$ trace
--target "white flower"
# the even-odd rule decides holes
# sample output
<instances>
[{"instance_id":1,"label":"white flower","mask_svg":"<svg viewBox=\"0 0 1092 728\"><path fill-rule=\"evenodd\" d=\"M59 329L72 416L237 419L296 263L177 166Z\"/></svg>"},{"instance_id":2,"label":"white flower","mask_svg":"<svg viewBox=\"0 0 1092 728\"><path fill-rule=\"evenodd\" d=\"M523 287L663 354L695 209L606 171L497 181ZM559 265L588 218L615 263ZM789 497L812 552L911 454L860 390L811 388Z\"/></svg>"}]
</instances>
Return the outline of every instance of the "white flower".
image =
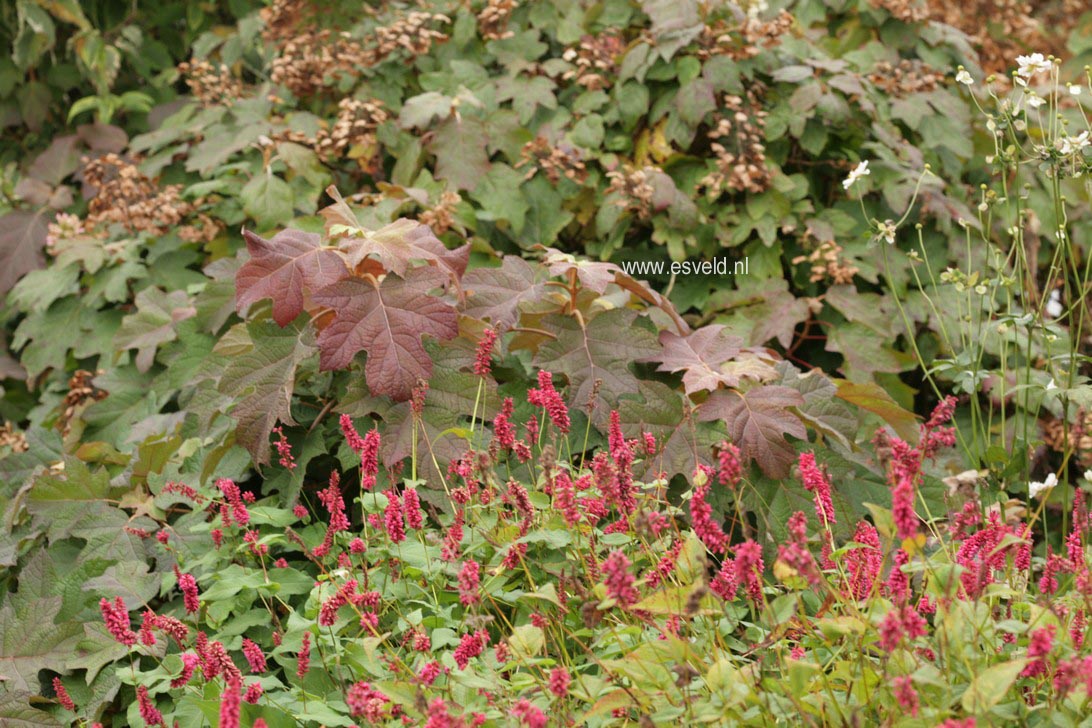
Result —
<instances>
[{"instance_id":1,"label":"white flower","mask_svg":"<svg viewBox=\"0 0 1092 728\"><path fill-rule=\"evenodd\" d=\"M1086 470L1083 475L1084 479L1087 481L1092 482L1092 469L1088 470Z\"/></svg>"},{"instance_id":2,"label":"white flower","mask_svg":"<svg viewBox=\"0 0 1092 728\"><path fill-rule=\"evenodd\" d=\"M879 224L879 236L885 240L889 244L894 244L897 229L893 221L889 219Z\"/></svg>"},{"instance_id":3,"label":"white flower","mask_svg":"<svg viewBox=\"0 0 1092 728\"><path fill-rule=\"evenodd\" d=\"M1072 137L1067 136L1059 138L1056 142L1056 147L1062 155L1068 156L1092 145L1089 131L1082 131L1079 135Z\"/></svg>"},{"instance_id":4,"label":"white flower","mask_svg":"<svg viewBox=\"0 0 1092 728\"><path fill-rule=\"evenodd\" d=\"M842 182L843 186L847 191L859 178L870 175L870 171L868 168L869 163L867 160L861 162L852 170L847 178Z\"/></svg>"},{"instance_id":5,"label":"white flower","mask_svg":"<svg viewBox=\"0 0 1092 728\"><path fill-rule=\"evenodd\" d=\"M969 86L973 85L974 81L971 75L965 69L961 69L955 76L955 80L959 83Z\"/></svg>"},{"instance_id":6,"label":"white flower","mask_svg":"<svg viewBox=\"0 0 1092 728\"><path fill-rule=\"evenodd\" d=\"M1026 100L1027 105L1031 108L1038 108L1042 106L1045 102L1043 98L1033 94L1029 93Z\"/></svg>"},{"instance_id":7,"label":"white flower","mask_svg":"<svg viewBox=\"0 0 1092 728\"><path fill-rule=\"evenodd\" d=\"M1056 475L1053 473L1049 473L1044 482L1029 482L1029 498L1037 498L1041 493L1050 489L1057 485L1058 481Z\"/></svg>"},{"instance_id":8,"label":"white flower","mask_svg":"<svg viewBox=\"0 0 1092 728\"><path fill-rule=\"evenodd\" d=\"M1067 88L1070 95L1077 96L1081 94L1082 90L1080 85L1071 84L1067 84Z\"/></svg>"},{"instance_id":9,"label":"white flower","mask_svg":"<svg viewBox=\"0 0 1092 728\"><path fill-rule=\"evenodd\" d=\"M1041 72L1049 72L1052 67L1051 62L1044 57L1041 53L1034 53L1027 56L1018 56L1016 60L1019 67L1017 74L1025 79L1030 78L1034 75Z\"/></svg>"},{"instance_id":10,"label":"white flower","mask_svg":"<svg viewBox=\"0 0 1092 728\"><path fill-rule=\"evenodd\" d=\"M1052 318L1058 318L1064 311L1060 298L1060 293L1057 289L1053 290L1047 303L1046 302L1045 310L1048 316Z\"/></svg>"},{"instance_id":11,"label":"white flower","mask_svg":"<svg viewBox=\"0 0 1092 728\"><path fill-rule=\"evenodd\" d=\"M1053 378L1052 378L1045 387L1046 391L1056 390L1057 386Z\"/></svg>"}]
</instances>

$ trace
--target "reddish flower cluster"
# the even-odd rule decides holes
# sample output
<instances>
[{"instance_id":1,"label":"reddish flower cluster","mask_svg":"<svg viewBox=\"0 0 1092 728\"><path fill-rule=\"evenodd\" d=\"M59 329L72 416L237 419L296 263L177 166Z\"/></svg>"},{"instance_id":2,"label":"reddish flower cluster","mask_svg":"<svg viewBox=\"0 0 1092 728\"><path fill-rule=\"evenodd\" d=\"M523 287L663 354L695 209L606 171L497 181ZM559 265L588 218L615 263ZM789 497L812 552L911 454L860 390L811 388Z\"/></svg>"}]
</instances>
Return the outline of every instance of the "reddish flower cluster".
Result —
<instances>
[{"instance_id":1,"label":"reddish flower cluster","mask_svg":"<svg viewBox=\"0 0 1092 728\"><path fill-rule=\"evenodd\" d=\"M231 526L233 521L241 526L246 526L249 522L249 513L243 500L242 494L239 488L231 479L221 478L215 482L216 487L221 491L227 501L226 506L222 506L220 511L225 528Z\"/></svg>"},{"instance_id":2,"label":"reddish flower cluster","mask_svg":"<svg viewBox=\"0 0 1092 728\"><path fill-rule=\"evenodd\" d=\"M894 555L894 562L885 585L885 591L889 598L897 602L904 602L908 598L909 590L909 578L902 568L908 564L910 560L909 554L904 549L898 549Z\"/></svg>"},{"instance_id":3,"label":"reddish flower cluster","mask_svg":"<svg viewBox=\"0 0 1092 728\"><path fill-rule=\"evenodd\" d=\"M402 508L401 501L396 491L392 488L385 492L388 502L384 514L384 524L386 532L392 543L399 543L406 539L406 535L403 520L404 518Z\"/></svg>"},{"instance_id":4,"label":"reddish flower cluster","mask_svg":"<svg viewBox=\"0 0 1092 728\"><path fill-rule=\"evenodd\" d=\"M542 710L525 699L519 699L513 706L511 710L512 715L518 718L522 724L532 728L545 728L548 724L547 719Z\"/></svg>"},{"instance_id":5,"label":"reddish flower cluster","mask_svg":"<svg viewBox=\"0 0 1092 728\"><path fill-rule=\"evenodd\" d=\"M850 550L845 556L847 582L843 591L852 598L859 600L866 598L871 591L874 583L881 571L883 558L880 548L879 534L873 526L865 521L861 521L854 532L853 541L863 545Z\"/></svg>"},{"instance_id":6,"label":"reddish flower cluster","mask_svg":"<svg viewBox=\"0 0 1092 728\"><path fill-rule=\"evenodd\" d=\"M243 638L242 650L247 661L251 673L256 674L264 673L267 669L267 664L266 659L259 645L248 638Z\"/></svg>"},{"instance_id":7,"label":"reddish flower cluster","mask_svg":"<svg viewBox=\"0 0 1092 728\"><path fill-rule=\"evenodd\" d=\"M742 467L739 449L734 445L726 441L722 441L717 449L718 470L717 471L719 483L731 487L737 485L742 477Z\"/></svg>"},{"instance_id":8,"label":"reddish flower cluster","mask_svg":"<svg viewBox=\"0 0 1092 728\"><path fill-rule=\"evenodd\" d=\"M705 466L699 466L700 477L696 472L695 480L701 484L696 485L690 502L692 529L710 551L717 554L725 553L729 544L729 539L722 529L720 524L713 520L711 507L706 500L709 489L709 480L711 473Z\"/></svg>"},{"instance_id":9,"label":"reddish flower cluster","mask_svg":"<svg viewBox=\"0 0 1092 728\"><path fill-rule=\"evenodd\" d=\"M162 726L166 725L162 714L151 699L146 686L140 685L137 689L138 710L141 717L148 726L152 726L157 725Z\"/></svg>"},{"instance_id":10,"label":"reddish flower cluster","mask_svg":"<svg viewBox=\"0 0 1092 728\"><path fill-rule=\"evenodd\" d=\"M493 348L497 338L497 332L491 328L487 328L477 346L476 356L473 370L475 374L480 377L489 377L491 370L491 357Z\"/></svg>"},{"instance_id":11,"label":"reddish flower cluster","mask_svg":"<svg viewBox=\"0 0 1092 728\"><path fill-rule=\"evenodd\" d=\"M511 450L515 445L515 430L514 426L511 422L511 418L514 410L514 403L511 397L505 397L500 411L493 420L493 424L494 444L503 450Z\"/></svg>"},{"instance_id":12,"label":"reddish flower cluster","mask_svg":"<svg viewBox=\"0 0 1092 728\"><path fill-rule=\"evenodd\" d=\"M171 688L178 688L187 684L191 679L195 670L201 659L194 653L187 652L180 655L183 665L182 670L179 676L171 680L170 685Z\"/></svg>"},{"instance_id":13,"label":"reddish flower cluster","mask_svg":"<svg viewBox=\"0 0 1092 728\"><path fill-rule=\"evenodd\" d=\"M571 426L568 410L561 396L554 387L552 373L541 370L538 373L538 388L533 388L528 391L528 401L532 404L545 410L555 427L563 434L567 434Z\"/></svg>"},{"instance_id":14,"label":"reddish flower cluster","mask_svg":"<svg viewBox=\"0 0 1092 728\"><path fill-rule=\"evenodd\" d=\"M190 574L177 572L176 566L176 574L179 588L183 595L183 602L186 612L192 614L199 612L200 604L198 589L195 577Z\"/></svg>"},{"instance_id":15,"label":"reddish flower cluster","mask_svg":"<svg viewBox=\"0 0 1092 728\"><path fill-rule=\"evenodd\" d=\"M802 453L799 457L799 468L802 482L806 490L814 494L815 510L821 525L828 527L837 523L831 493L831 486L829 480L817 464L813 453Z\"/></svg>"},{"instance_id":16,"label":"reddish flower cluster","mask_svg":"<svg viewBox=\"0 0 1092 728\"><path fill-rule=\"evenodd\" d=\"M62 707L69 711L75 711L76 707L74 702L71 698L59 677L53 677L52 685L58 701Z\"/></svg>"},{"instance_id":17,"label":"reddish flower cluster","mask_svg":"<svg viewBox=\"0 0 1092 728\"><path fill-rule=\"evenodd\" d=\"M737 584L742 585L748 596L755 604L761 603L763 598L762 588L763 584L762 575L764 568L761 545L753 541L747 541L735 547L735 576Z\"/></svg>"},{"instance_id":18,"label":"reddish flower cluster","mask_svg":"<svg viewBox=\"0 0 1092 728\"><path fill-rule=\"evenodd\" d=\"M1033 677L1046 674L1049 668L1047 660L1054 646L1055 630L1055 625L1048 625L1042 628L1036 629L1031 632L1027 653L1028 663L1020 675L1027 677Z\"/></svg>"},{"instance_id":19,"label":"reddish flower cluster","mask_svg":"<svg viewBox=\"0 0 1092 728\"><path fill-rule=\"evenodd\" d=\"M468 606L479 603L481 600L478 592L480 580L480 566L477 561L471 559L466 561L463 565L458 576L458 584L460 601L464 606Z\"/></svg>"},{"instance_id":20,"label":"reddish flower cluster","mask_svg":"<svg viewBox=\"0 0 1092 728\"><path fill-rule=\"evenodd\" d=\"M351 418L348 414L342 414L339 419L339 424L346 442L351 449L358 454L362 452L365 446L364 441L359 434L354 425Z\"/></svg>"},{"instance_id":21,"label":"reddish flower cluster","mask_svg":"<svg viewBox=\"0 0 1092 728\"><path fill-rule=\"evenodd\" d=\"M488 633L484 630L478 630L477 632L464 635L461 640L453 655L457 665L461 669L465 669L471 659L480 655L490 641Z\"/></svg>"},{"instance_id":22,"label":"reddish flower cluster","mask_svg":"<svg viewBox=\"0 0 1092 728\"><path fill-rule=\"evenodd\" d=\"M917 693L913 686L913 679L909 676L898 677L893 680L893 691L897 702L900 708L912 717L917 717L919 710L919 698Z\"/></svg>"},{"instance_id":23,"label":"reddish flower cluster","mask_svg":"<svg viewBox=\"0 0 1092 728\"><path fill-rule=\"evenodd\" d=\"M388 711L389 698L382 692L374 688L368 682L360 681L351 686L346 695L346 702L352 715L362 717L369 722L376 723L384 719Z\"/></svg>"},{"instance_id":24,"label":"reddish flower cluster","mask_svg":"<svg viewBox=\"0 0 1092 728\"><path fill-rule=\"evenodd\" d=\"M296 674L299 679L303 679L309 670L310 662L311 636L309 632L305 632L303 636L300 650L297 655L297 670Z\"/></svg>"},{"instance_id":25,"label":"reddish flower cluster","mask_svg":"<svg viewBox=\"0 0 1092 728\"><path fill-rule=\"evenodd\" d=\"M904 641L911 641L927 634L927 622L912 608L906 604L889 612L884 618L879 627L880 639L879 646L886 651L892 651Z\"/></svg>"},{"instance_id":26,"label":"reddish flower cluster","mask_svg":"<svg viewBox=\"0 0 1092 728\"><path fill-rule=\"evenodd\" d=\"M813 587L819 586L822 581L822 576L812 554L807 546L807 537L806 528L807 518L803 511L798 511L790 517L788 524L789 541L779 546L778 559L797 573L806 578Z\"/></svg>"},{"instance_id":27,"label":"reddish flower cluster","mask_svg":"<svg viewBox=\"0 0 1092 728\"><path fill-rule=\"evenodd\" d=\"M272 433L277 435L278 439L274 442L274 446L278 453L280 465L290 471L294 470L297 466L293 456L291 444L288 441L282 427L279 425L273 428Z\"/></svg>"},{"instance_id":28,"label":"reddish flower cluster","mask_svg":"<svg viewBox=\"0 0 1092 728\"><path fill-rule=\"evenodd\" d=\"M557 697L562 698L568 695L571 679L569 672L564 667L560 666L555 668L550 672L548 680L548 688L551 693Z\"/></svg>"},{"instance_id":29,"label":"reddish flower cluster","mask_svg":"<svg viewBox=\"0 0 1092 728\"><path fill-rule=\"evenodd\" d=\"M639 598L639 594L635 587L635 578L630 572L631 562L621 550L616 550L611 553L603 564L603 578L608 597L613 598L618 604L624 608L636 603Z\"/></svg>"},{"instance_id":30,"label":"reddish flower cluster","mask_svg":"<svg viewBox=\"0 0 1092 728\"><path fill-rule=\"evenodd\" d=\"M649 572L645 579L645 583L648 589L656 589L675 570L677 560L684 542L680 539L676 539L669 550Z\"/></svg>"},{"instance_id":31,"label":"reddish flower cluster","mask_svg":"<svg viewBox=\"0 0 1092 728\"><path fill-rule=\"evenodd\" d=\"M229 677L221 694L221 700L219 722L219 728L239 728L241 703L241 684L238 678Z\"/></svg>"},{"instance_id":32,"label":"reddish flower cluster","mask_svg":"<svg viewBox=\"0 0 1092 728\"><path fill-rule=\"evenodd\" d=\"M963 567L961 581L966 594L972 598L977 597L989 584L993 583L995 571L1005 569L1008 555L1015 554L1018 561L1030 560L1030 550L1022 545L1018 546L1011 542L1005 546L1001 545L1007 536L1021 536L1024 532L1022 527L1019 532L1015 527L1002 523L997 513L992 513L986 526L963 540L956 554L956 563ZM1052 573L1057 570L1065 570L1069 564L1065 559L1059 559L1053 565L1048 557L1047 568L1044 572L1045 583L1040 586L1045 593L1051 593Z\"/></svg>"},{"instance_id":33,"label":"reddish flower cluster","mask_svg":"<svg viewBox=\"0 0 1092 728\"><path fill-rule=\"evenodd\" d=\"M118 595L113 603L105 598L100 599L100 609L103 615L105 625L107 629L118 642L127 646L134 646L137 642L137 634L131 630L129 615L122 598Z\"/></svg>"}]
</instances>

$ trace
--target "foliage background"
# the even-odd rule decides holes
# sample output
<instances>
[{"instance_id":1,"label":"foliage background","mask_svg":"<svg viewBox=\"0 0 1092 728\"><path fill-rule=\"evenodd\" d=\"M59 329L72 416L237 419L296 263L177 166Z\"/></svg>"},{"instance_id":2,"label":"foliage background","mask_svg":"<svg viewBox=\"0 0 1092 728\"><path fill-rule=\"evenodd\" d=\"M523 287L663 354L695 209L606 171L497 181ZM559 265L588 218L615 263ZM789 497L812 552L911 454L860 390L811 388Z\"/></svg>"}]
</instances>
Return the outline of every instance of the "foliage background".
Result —
<instances>
[{"instance_id":1,"label":"foliage background","mask_svg":"<svg viewBox=\"0 0 1092 728\"><path fill-rule=\"evenodd\" d=\"M124 528L154 530L174 517L166 482L204 486L228 476L278 509L308 501L331 468L356 468L333 415L350 413L364 431L376 420L384 431L384 466L395 467L413 454L416 426L403 397L387 398L361 377L362 365L323 367L307 310L283 329L264 302L236 308L236 275L245 260L242 226L269 238L286 225L320 234L333 245L330 185L343 192L359 225L376 230L402 217L426 223L450 251L466 243L470 271L440 297L459 312L457 337L424 343L434 377L424 423L430 456L411 459L435 490L422 495L445 507L435 482L477 419L493 417L503 395L524 403L535 372L582 348L591 326L610 335L590 363L615 376L576 455L604 443L606 411L618 407L631 437L648 428L668 444L661 462L677 493L732 425L725 409L736 393L768 400L767 422L746 452L757 461L749 503L716 503L769 550L810 494L783 480L797 450L816 442L828 447L840 506L862 517L887 499L882 468L857 448L883 422L910 434L940 394L924 383L912 346L927 360L948 354L939 332L944 322L914 288L908 227L886 263L870 220L899 219L911 204L934 276L965 259L960 220L975 221L989 138L970 95L951 78L962 64L980 81L1029 49L1056 51L1072 72L1092 59L1092 17L1073 4L974 6L997 22L964 26L940 3L803 2L761 9L682 2L541 2L407 6L348 3L130 3L17 0L0 17L10 56L0 59L0 160L4 164L0 251L3 440L0 578L7 588L0 623L12 627L44 613L33 639L0 647L1 674L18 676L13 707L39 688L39 671L83 672L80 702L96 713L131 703L110 664L117 645L98 626L98 599L122 594L137 605L170 599L176 557ZM1092 448L1053 437L1063 413L1026 400L1013 412L1034 446L1018 467L986 440L965 446L952 461L988 471L998 502L1068 447L1079 463ZM646 276L648 289L600 263L714 258L749 259L747 278ZM508 329L482 406L469 364L485 327ZM674 367L662 361L681 326L717 326L714 345ZM271 432L279 419L297 455L296 470L269 467ZM845 195L841 181L862 159L873 159L860 204ZM1088 250L1087 202L1067 211L1075 249ZM1044 185L1029 190L1046 231L1060 223ZM483 289L531 292L500 318ZM942 462L922 489L943 512ZM556 370L575 394L587 361ZM720 376L697 386L686 378L711 362ZM899 316L896 294L911 314L912 338ZM568 299L543 284L569 283ZM968 428L971 410L961 407L956 420ZM961 391L954 374L942 387Z\"/></svg>"}]
</instances>

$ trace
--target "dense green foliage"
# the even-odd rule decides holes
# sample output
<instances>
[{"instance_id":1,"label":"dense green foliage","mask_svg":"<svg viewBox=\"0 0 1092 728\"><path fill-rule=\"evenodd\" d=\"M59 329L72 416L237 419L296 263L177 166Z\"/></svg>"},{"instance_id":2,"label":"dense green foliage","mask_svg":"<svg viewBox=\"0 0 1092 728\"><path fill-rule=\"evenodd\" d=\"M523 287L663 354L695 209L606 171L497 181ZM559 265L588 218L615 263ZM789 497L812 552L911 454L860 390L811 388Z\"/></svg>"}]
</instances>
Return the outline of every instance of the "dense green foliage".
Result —
<instances>
[{"instance_id":1,"label":"dense green foliage","mask_svg":"<svg viewBox=\"0 0 1092 728\"><path fill-rule=\"evenodd\" d=\"M399 5L322 2L172 4L20 0L0 16L13 55L0 61L0 154L5 161L0 208L0 507L0 718L55 726L74 714L39 698L58 674L85 722L139 726L151 701L180 725L218 724L227 692L248 688L195 640L199 629L241 666L244 635L272 659L259 681L267 694L243 714L276 725L428 720L437 700L503 726L529 703L576 724L793 721L931 724L964 716L1025 721L1082 717L1085 675L1086 517L1077 498L1092 466L1087 355L1090 223L1087 40L1092 15L1074 19L1067 64L1024 57L1014 78L985 80L974 45L955 28L901 13L898 2L801 2L771 9L656 0ZM923 420L955 394L953 448L931 447ZM930 621L921 637L893 643L884 615L918 610ZM465 666L453 648L480 630L508 648ZM402 542L391 511L412 490L428 509ZM670 274L670 263L746 262L746 275ZM815 451L838 518L824 517L807 462ZM138 646L126 645L117 610L149 613ZM171 689L184 655L199 654L202 678ZM376 461L363 460L349 423L376 436ZM744 474L707 482L735 446ZM316 650L312 669L296 676L304 634ZM433 659L444 673L431 688L413 675ZM623 571L637 577L638 596L616 599ZM572 676L571 692L547 689L555 667ZM183 576L196 578L201 608L182 598ZM348 606L331 621L318 613L336 593ZM556 484L571 477L581 505L567 505ZM190 632L170 643L171 624L162 615L182 617ZM709 501L723 544L694 500ZM1042 662L1047 628L1060 642ZM561 399L572 422L553 419Z\"/></svg>"}]
</instances>

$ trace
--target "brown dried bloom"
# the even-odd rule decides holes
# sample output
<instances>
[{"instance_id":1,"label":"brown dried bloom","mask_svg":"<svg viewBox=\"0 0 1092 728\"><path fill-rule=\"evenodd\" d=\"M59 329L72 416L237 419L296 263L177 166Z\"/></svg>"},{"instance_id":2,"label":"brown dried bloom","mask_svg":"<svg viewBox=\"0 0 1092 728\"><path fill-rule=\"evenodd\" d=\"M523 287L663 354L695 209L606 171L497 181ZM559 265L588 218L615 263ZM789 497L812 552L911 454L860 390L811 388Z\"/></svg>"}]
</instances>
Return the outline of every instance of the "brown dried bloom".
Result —
<instances>
[{"instance_id":1,"label":"brown dried bloom","mask_svg":"<svg viewBox=\"0 0 1092 728\"><path fill-rule=\"evenodd\" d=\"M507 29L508 24L511 14L518 5L514 0L488 0L486 6L477 16L480 37L486 40L500 40L512 37L513 32Z\"/></svg>"},{"instance_id":2,"label":"brown dried bloom","mask_svg":"<svg viewBox=\"0 0 1092 728\"><path fill-rule=\"evenodd\" d=\"M561 58L576 66L562 75L563 80L572 80L590 90L598 90L610 86L618 71L618 60L625 47L625 39L618 32L596 36L584 35L577 46L566 49Z\"/></svg>"},{"instance_id":3,"label":"brown dried bloom","mask_svg":"<svg viewBox=\"0 0 1092 728\"><path fill-rule=\"evenodd\" d=\"M259 10L259 14L264 23L262 34L264 39L277 45L298 34L301 28L313 23L316 6L308 0L274 0L272 4Z\"/></svg>"},{"instance_id":4,"label":"brown dried bloom","mask_svg":"<svg viewBox=\"0 0 1092 728\"><path fill-rule=\"evenodd\" d=\"M232 76L227 66L222 63L217 69L205 59L192 59L179 65L178 70L183 75L192 95L204 106L223 105L230 105L242 94L242 83Z\"/></svg>"},{"instance_id":5,"label":"brown dried bloom","mask_svg":"<svg viewBox=\"0 0 1092 728\"><path fill-rule=\"evenodd\" d=\"M10 422L5 422L0 428L0 448L9 447L13 453L24 452L29 449L29 445L23 432L15 430Z\"/></svg>"},{"instance_id":6,"label":"brown dried bloom","mask_svg":"<svg viewBox=\"0 0 1092 728\"><path fill-rule=\"evenodd\" d=\"M64 409L58 421L63 434L67 436L71 426L71 421L81 406L87 402L99 401L105 398L108 393L94 386L91 381L96 374L87 370L80 369L76 371L70 379L68 385L69 389L63 401ZM103 373L100 369L98 374Z\"/></svg>"},{"instance_id":7,"label":"brown dried bloom","mask_svg":"<svg viewBox=\"0 0 1092 728\"><path fill-rule=\"evenodd\" d=\"M218 233L221 225L197 210L202 200L191 203L181 199L182 185L170 185L160 189L152 179L144 175L136 165L113 152L93 160L84 159L84 182L97 191L90 202L85 222L87 228L104 227L114 224L120 225L132 233L143 232L160 235L174 229L186 241L208 241ZM185 222L192 216L196 216L196 222Z\"/></svg>"},{"instance_id":8,"label":"brown dried bloom","mask_svg":"<svg viewBox=\"0 0 1092 728\"><path fill-rule=\"evenodd\" d=\"M846 261L842 256L843 248L832 240L821 241L818 247L806 256L797 256L792 261L793 266L806 262L811 266L810 282L817 282L828 280L833 284L849 284L859 271L857 267Z\"/></svg>"},{"instance_id":9,"label":"brown dried bloom","mask_svg":"<svg viewBox=\"0 0 1092 728\"><path fill-rule=\"evenodd\" d=\"M705 187L713 198L725 191L760 193L768 189L771 179L771 173L766 164L764 140L766 111L762 111L758 93L753 89L747 92L746 103L742 97L729 94L724 97L723 114L714 128L708 132L709 139L714 140L709 147L716 156L715 162L716 168L700 181L699 187Z\"/></svg>"},{"instance_id":10,"label":"brown dried bloom","mask_svg":"<svg viewBox=\"0 0 1092 728\"><path fill-rule=\"evenodd\" d=\"M772 47L780 37L791 29L794 19L788 11L782 10L771 20L763 20L756 16L748 15L739 21L720 19L706 26L698 40L699 49L698 54L703 60L713 56L725 55L734 60L744 60L758 55L764 49Z\"/></svg>"},{"instance_id":11,"label":"brown dried bloom","mask_svg":"<svg viewBox=\"0 0 1092 728\"><path fill-rule=\"evenodd\" d=\"M460 195L453 191L444 191L438 203L429 209L423 211L418 217L418 221L430 227L436 236L446 232L456 223L453 216L454 208L462 199Z\"/></svg>"},{"instance_id":12,"label":"brown dried bloom","mask_svg":"<svg viewBox=\"0 0 1092 728\"><path fill-rule=\"evenodd\" d=\"M552 184L556 184L563 177L577 183L583 183L588 176L580 150L565 143L555 145L546 138L539 136L524 145L521 150L521 160L517 163L516 168L529 167L524 179L531 179L541 170Z\"/></svg>"},{"instance_id":13,"label":"brown dried bloom","mask_svg":"<svg viewBox=\"0 0 1092 728\"><path fill-rule=\"evenodd\" d=\"M652 175L663 172L655 167L647 166L641 169L637 169L627 164L621 169L616 169L607 173L610 184L607 192L618 196L615 204L636 214L639 219L644 220L649 219L653 211L653 199L655 195L655 189L652 183Z\"/></svg>"},{"instance_id":14,"label":"brown dried bloom","mask_svg":"<svg viewBox=\"0 0 1092 728\"><path fill-rule=\"evenodd\" d=\"M354 148L360 152L349 154L364 160L372 160L377 150L376 132L379 126L390 117L382 107L382 102L374 99L369 101L352 98L345 98L340 101L337 119L331 129L321 131L314 143L315 150L321 155L329 157L339 157L349 150Z\"/></svg>"},{"instance_id":15,"label":"brown dried bloom","mask_svg":"<svg viewBox=\"0 0 1092 728\"><path fill-rule=\"evenodd\" d=\"M1063 452L1070 448L1075 451L1078 463L1084 468L1092 468L1092 411L1082 410L1078 411L1076 421L1071 424L1067 436L1066 429L1060 419L1052 418L1042 420L1043 439L1047 446L1057 452Z\"/></svg>"},{"instance_id":16,"label":"brown dried bloom","mask_svg":"<svg viewBox=\"0 0 1092 728\"><path fill-rule=\"evenodd\" d=\"M890 96L901 98L915 94L933 91L943 82L944 76L919 60L901 59L897 65L884 61L877 63L869 78L874 85Z\"/></svg>"},{"instance_id":17,"label":"brown dried bloom","mask_svg":"<svg viewBox=\"0 0 1092 728\"><path fill-rule=\"evenodd\" d=\"M361 43L351 38L348 33L335 34L328 30L301 32L283 41L279 54L272 62L270 77L275 84L283 85L298 97L308 97L334 85L344 76L357 73L358 68L371 66L373 62L373 53L365 49Z\"/></svg>"},{"instance_id":18,"label":"brown dried bloom","mask_svg":"<svg viewBox=\"0 0 1092 728\"><path fill-rule=\"evenodd\" d=\"M416 11L409 14L386 27L380 27L375 30L377 45L374 51L374 63L378 63L400 49L406 51L411 55L423 55L428 53L433 43L446 41L448 36L440 31L432 30L427 26L434 24L450 24L450 19L444 15Z\"/></svg>"}]
</instances>

